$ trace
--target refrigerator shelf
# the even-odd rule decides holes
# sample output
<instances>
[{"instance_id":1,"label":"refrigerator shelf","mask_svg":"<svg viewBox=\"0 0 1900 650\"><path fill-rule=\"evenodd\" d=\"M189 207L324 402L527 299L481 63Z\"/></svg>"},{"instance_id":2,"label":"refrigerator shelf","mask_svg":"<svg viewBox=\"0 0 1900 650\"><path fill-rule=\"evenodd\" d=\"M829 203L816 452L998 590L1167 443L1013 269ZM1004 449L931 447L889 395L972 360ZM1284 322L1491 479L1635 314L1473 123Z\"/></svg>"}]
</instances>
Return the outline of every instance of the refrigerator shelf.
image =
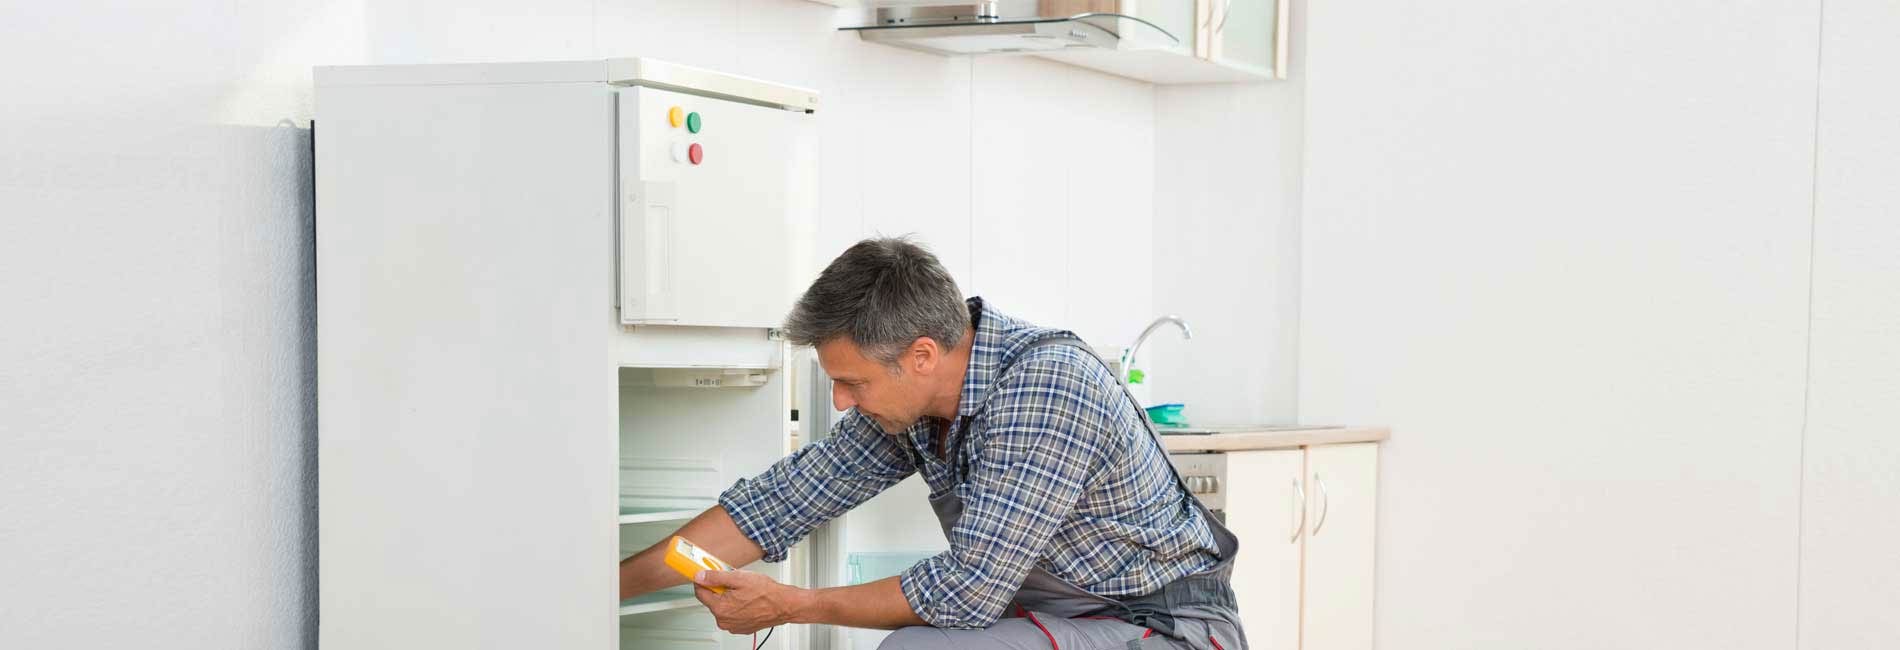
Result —
<instances>
[{"instance_id":1,"label":"refrigerator shelf","mask_svg":"<svg viewBox=\"0 0 1900 650\"><path fill-rule=\"evenodd\" d=\"M689 608L701 606L693 594L691 584L670 588L621 601L619 612L621 616L635 615Z\"/></svg>"},{"instance_id":2,"label":"refrigerator shelf","mask_svg":"<svg viewBox=\"0 0 1900 650\"><path fill-rule=\"evenodd\" d=\"M704 508L681 509L677 508L639 507L622 506L619 510L619 523L624 525L689 520L703 512Z\"/></svg>"}]
</instances>

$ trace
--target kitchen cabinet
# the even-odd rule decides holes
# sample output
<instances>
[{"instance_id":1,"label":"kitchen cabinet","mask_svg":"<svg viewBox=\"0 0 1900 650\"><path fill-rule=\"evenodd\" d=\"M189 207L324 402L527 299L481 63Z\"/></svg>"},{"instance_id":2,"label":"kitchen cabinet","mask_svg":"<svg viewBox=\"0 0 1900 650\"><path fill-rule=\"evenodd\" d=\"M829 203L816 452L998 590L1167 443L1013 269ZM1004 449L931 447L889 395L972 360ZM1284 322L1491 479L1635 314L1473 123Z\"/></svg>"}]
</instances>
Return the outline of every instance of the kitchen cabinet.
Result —
<instances>
[{"instance_id":1,"label":"kitchen cabinet","mask_svg":"<svg viewBox=\"0 0 1900 650\"><path fill-rule=\"evenodd\" d=\"M1305 531L1304 594L1301 610L1302 650L1369 650L1373 647L1375 506L1377 447L1371 444L1308 447L1305 479L1310 482L1306 492L1309 523Z\"/></svg>"},{"instance_id":2,"label":"kitchen cabinet","mask_svg":"<svg viewBox=\"0 0 1900 650\"><path fill-rule=\"evenodd\" d=\"M1151 23L1180 39L1173 47L1134 49L1076 49L1042 53L1037 56L1160 84L1240 82L1286 79L1290 0L1196 0L1191 3L1178 0L1125 0L1094 9L1129 14Z\"/></svg>"},{"instance_id":3,"label":"kitchen cabinet","mask_svg":"<svg viewBox=\"0 0 1900 650\"><path fill-rule=\"evenodd\" d=\"M1200 0L1196 3L1197 23L1195 55L1218 66L1265 79L1285 79L1285 49L1287 38L1289 0Z\"/></svg>"},{"instance_id":4,"label":"kitchen cabinet","mask_svg":"<svg viewBox=\"0 0 1900 650\"><path fill-rule=\"evenodd\" d=\"M1297 648L1299 644L1303 526L1300 517L1306 510L1302 478L1305 456L1303 449L1235 452L1227 455L1228 496L1226 523L1243 544L1236 560L1232 581L1250 646L1262 648Z\"/></svg>"},{"instance_id":5,"label":"kitchen cabinet","mask_svg":"<svg viewBox=\"0 0 1900 650\"><path fill-rule=\"evenodd\" d=\"M1372 646L1377 444L1353 443L1286 449L1233 451L1226 453L1225 518L1242 543L1236 562L1233 583L1243 623L1253 647L1313 650L1370 650Z\"/></svg>"}]
</instances>

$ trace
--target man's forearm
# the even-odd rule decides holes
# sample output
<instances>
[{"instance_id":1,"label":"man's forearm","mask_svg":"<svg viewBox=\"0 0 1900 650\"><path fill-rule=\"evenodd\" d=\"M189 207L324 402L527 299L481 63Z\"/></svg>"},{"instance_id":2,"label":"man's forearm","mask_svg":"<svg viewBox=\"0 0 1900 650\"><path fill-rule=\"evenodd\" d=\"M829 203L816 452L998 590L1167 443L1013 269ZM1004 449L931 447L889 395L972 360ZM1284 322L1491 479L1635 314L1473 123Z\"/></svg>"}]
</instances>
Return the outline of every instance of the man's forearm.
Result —
<instances>
[{"instance_id":1,"label":"man's forearm","mask_svg":"<svg viewBox=\"0 0 1900 650\"><path fill-rule=\"evenodd\" d=\"M865 628L890 629L927 623L916 615L904 595L897 576L865 584L839 588L807 589L779 586L783 595L772 599L790 607L790 622L831 624ZM764 550L745 536L722 506L714 506L679 529L675 534L684 537L734 566L745 566L763 558ZM622 599L685 583L687 579L664 564L665 545L663 541L622 561L620 565L620 595Z\"/></svg>"},{"instance_id":2,"label":"man's forearm","mask_svg":"<svg viewBox=\"0 0 1900 650\"><path fill-rule=\"evenodd\" d=\"M674 534L685 538L735 567L747 566L763 557L763 549L743 534L723 507L717 505L695 517ZM620 598L624 599L688 582L686 578L665 565L663 560L668 538L622 561L619 566Z\"/></svg>"},{"instance_id":3,"label":"man's forearm","mask_svg":"<svg viewBox=\"0 0 1900 650\"><path fill-rule=\"evenodd\" d=\"M891 629L928 623L916 615L902 591L899 577L895 576L865 584L844 587L804 590L804 598L790 622L839 625L862 628Z\"/></svg>"}]
</instances>

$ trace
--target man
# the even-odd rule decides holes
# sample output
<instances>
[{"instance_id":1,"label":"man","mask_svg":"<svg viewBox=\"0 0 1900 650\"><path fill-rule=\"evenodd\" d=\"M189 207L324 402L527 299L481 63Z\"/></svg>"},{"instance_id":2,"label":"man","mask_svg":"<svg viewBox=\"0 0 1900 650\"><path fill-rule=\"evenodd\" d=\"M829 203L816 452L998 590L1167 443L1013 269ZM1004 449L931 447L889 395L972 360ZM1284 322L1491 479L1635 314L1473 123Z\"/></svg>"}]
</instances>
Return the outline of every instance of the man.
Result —
<instances>
[{"instance_id":1,"label":"man","mask_svg":"<svg viewBox=\"0 0 1900 650\"><path fill-rule=\"evenodd\" d=\"M922 472L951 548L889 579L848 587L801 590L750 571L701 572L696 592L723 629L743 635L786 623L816 623L897 630L880 646L886 650L922 648L1162 648L1245 649L1229 579L1237 541L1180 483L1142 411L1109 370L1070 334L1013 320L977 298L964 301L952 277L929 252L903 239L871 239L856 244L831 263L796 304L784 327L793 344L814 346L832 385L834 405L847 413L826 439L797 451L755 478L740 481L677 533L734 565L783 560L788 549L818 525L855 507L913 473ZM621 596L630 597L684 581L663 564L664 547L657 545L621 562Z\"/></svg>"}]
</instances>

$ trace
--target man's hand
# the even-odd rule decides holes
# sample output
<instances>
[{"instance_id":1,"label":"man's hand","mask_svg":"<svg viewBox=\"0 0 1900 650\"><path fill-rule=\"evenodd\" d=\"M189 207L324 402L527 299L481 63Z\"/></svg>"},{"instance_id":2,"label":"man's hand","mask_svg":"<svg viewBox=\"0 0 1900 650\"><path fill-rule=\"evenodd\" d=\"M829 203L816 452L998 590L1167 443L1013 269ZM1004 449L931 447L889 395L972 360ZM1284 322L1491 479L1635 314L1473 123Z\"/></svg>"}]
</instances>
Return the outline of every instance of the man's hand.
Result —
<instances>
[{"instance_id":1,"label":"man's hand","mask_svg":"<svg viewBox=\"0 0 1900 650\"><path fill-rule=\"evenodd\" d=\"M764 552L757 544L746 538L722 506L715 505L702 513L677 531L675 535L687 538L702 548L735 566L743 566L761 558ZM687 582L681 574L664 563L671 536L661 539L650 547L623 560L619 567L619 598L623 600Z\"/></svg>"},{"instance_id":2,"label":"man's hand","mask_svg":"<svg viewBox=\"0 0 1900 650\"><path fill-rule=\"evenodd\" d=\"M793 621L799 608L809 597L807 590L781 584L762 574L740 570L730 571L700 571L695 579L695 596L715 617L719 628L735 634L748 634ZM707 587L725 587L724 593L716 593Z\"/></svg>"}]
</instances>

